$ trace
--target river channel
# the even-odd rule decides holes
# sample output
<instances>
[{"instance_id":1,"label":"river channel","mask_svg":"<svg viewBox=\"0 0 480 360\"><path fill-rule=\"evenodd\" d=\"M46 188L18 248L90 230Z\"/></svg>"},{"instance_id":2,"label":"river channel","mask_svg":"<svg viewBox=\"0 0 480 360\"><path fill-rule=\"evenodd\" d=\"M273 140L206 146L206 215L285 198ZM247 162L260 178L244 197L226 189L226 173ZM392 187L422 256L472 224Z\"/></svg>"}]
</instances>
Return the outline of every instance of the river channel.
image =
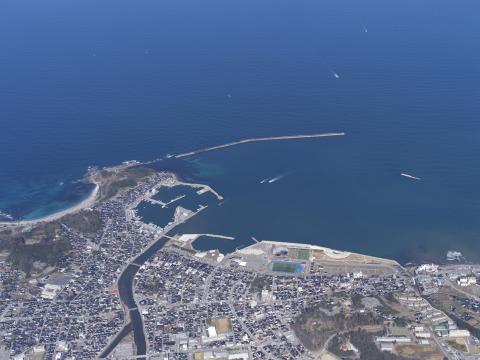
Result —
<instances>
[{"instance_id":1,"label":"river channel","mask_svg":"<svg viewBox=\"0 0 480 360\"><path fill-rule=\"evenodd\" d=\"M134 279L139 267L143 264L165 245L167 238L163 236L144 252L133 260L122 273L118 281L118 289L120 298L125 307L129 309L129 313L131 321L134 340L137 351L137 356L146 355L146 342L142 318L135 301L133 293Z\"/></svg>"}]
</instances>

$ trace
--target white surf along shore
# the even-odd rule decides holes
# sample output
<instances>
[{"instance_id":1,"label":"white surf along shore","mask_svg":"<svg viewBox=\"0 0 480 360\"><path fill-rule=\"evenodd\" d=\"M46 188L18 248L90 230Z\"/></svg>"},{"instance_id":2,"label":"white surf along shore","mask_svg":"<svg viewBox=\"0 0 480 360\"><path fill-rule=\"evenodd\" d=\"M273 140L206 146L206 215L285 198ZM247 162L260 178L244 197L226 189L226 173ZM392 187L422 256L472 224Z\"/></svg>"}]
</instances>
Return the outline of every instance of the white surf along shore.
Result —
<instances>
[{"instance_id":1,"label":"white surf along shore","mask_svg":"<svg viewBox=\"0 0 480 360\"><path fill-rule=\"evenodd\" d=\"M81 210L92 207L96 202L99 190L99 185L95 183L95 187L92 191L89 196L77 204L63 210L39 218L28 220L23 220L7 222L0 222L0 225L32 225L43 222L47 222L57 220L62 217L69 214L75 213Z\"/></svg>"}]
</instances>

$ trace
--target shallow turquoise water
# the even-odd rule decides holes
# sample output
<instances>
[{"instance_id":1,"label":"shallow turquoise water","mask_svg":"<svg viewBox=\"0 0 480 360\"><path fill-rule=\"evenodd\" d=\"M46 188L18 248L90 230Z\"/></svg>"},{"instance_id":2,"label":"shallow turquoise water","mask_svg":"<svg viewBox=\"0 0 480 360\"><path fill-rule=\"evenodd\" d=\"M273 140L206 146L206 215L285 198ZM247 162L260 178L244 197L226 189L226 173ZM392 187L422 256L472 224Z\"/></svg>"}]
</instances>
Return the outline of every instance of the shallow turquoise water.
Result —
<instances>
[{"instance_id":1,"label":"shallow turquoise water","mask_svg":"<svg viewBox=\"0 0 480 360\"><path fill-rule=\"evenodd\" d=\"M200 226L238 236L238 244L248 244L250 236L291 241L306 241L401 259L441 257L448 248L459 249L472 258L480 257L479 241L480 123L479 81L480 77L480 26L477 18L480 8L478 1L336 1L239 0L163 1L147 0L138 5L124 0L66 2L58 0L6 0L0 13L1 54L0 111L0 210L19 218L33 218L59 210L81 200L89 190L71 182L83 176L88 165L112 165L128 159L146 160L247 137L331 131L347 131L347 137L300 142L258 144L204 155L187 161L196 168L190 178L213 183L226 197L225 203L193 220L190 229ZM281 175L285 178L266 186L259 186L262 178ZM423 178L418 183L399 176L402 171ZM172 169L184 170L185 164L174 164Z\"/></svg>"}]
</instances>

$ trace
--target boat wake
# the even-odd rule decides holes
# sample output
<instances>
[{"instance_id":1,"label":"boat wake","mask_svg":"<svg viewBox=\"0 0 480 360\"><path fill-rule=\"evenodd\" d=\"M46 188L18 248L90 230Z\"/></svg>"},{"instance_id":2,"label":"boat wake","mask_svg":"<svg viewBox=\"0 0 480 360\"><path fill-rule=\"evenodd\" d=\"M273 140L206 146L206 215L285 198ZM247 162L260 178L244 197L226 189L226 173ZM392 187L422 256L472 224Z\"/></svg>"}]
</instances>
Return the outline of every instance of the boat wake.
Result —
<instances>
[{"instance_id":1,"label":"boat wake","mask_svg":"<svg viewBox=\"0 0 480 360\"><path fill-rule=\"evenodd\" d=\"M401 173L400 175L413 180L421 180L421 178L411 175L405 173Z\"/></svg>"},{"instance_id":2,"label":"boat wake","mask_svg":"<svg viewBox=\"0 0 480 360\"><path fill-rule=\"evenodd\" d=\"M277 176L268 180L268 183L273 183L278 181L282 179L282 177L283 179L285 175L281 175Z\"/></svg>"},{"instance_id":3,"label":"boat wake","mask_svg":"<svg viewBox=\"0 0 480 360\"><path fill-rule=\"evenodd\" d=\"M277 176L276 176L272 178L266 178L260 181L261 184L269 183L268 184L274 183L284 178L287 174L282 174Z\"/></svg>"}]
</instances>

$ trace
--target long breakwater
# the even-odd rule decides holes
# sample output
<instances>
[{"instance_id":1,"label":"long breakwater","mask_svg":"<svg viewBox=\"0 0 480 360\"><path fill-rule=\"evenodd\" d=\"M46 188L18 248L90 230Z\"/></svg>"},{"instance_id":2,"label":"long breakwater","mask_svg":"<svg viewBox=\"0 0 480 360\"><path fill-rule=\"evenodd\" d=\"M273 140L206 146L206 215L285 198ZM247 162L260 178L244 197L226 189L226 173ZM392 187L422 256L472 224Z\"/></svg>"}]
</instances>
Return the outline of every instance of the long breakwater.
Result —
<instances>
[{"instance_id":1,"label":"long breakwater","mask_svg":"<svg viewBox=\"0 0 480 360\"><path fill-rule=\"evenodd\" d=\"M193 151L182 153L175 155L175 158L179 158L186 157L202 153L221 149L234 146L248 143L270 141L295 140L305 139L312 138L329 137L336 136L343 136L346 134L343 132L332 132L330 133L307 134L301 135L294 135L280 136L268 137L250 138L232 142L214 146L200 149Z\"/></svg>"}]
</instances>

